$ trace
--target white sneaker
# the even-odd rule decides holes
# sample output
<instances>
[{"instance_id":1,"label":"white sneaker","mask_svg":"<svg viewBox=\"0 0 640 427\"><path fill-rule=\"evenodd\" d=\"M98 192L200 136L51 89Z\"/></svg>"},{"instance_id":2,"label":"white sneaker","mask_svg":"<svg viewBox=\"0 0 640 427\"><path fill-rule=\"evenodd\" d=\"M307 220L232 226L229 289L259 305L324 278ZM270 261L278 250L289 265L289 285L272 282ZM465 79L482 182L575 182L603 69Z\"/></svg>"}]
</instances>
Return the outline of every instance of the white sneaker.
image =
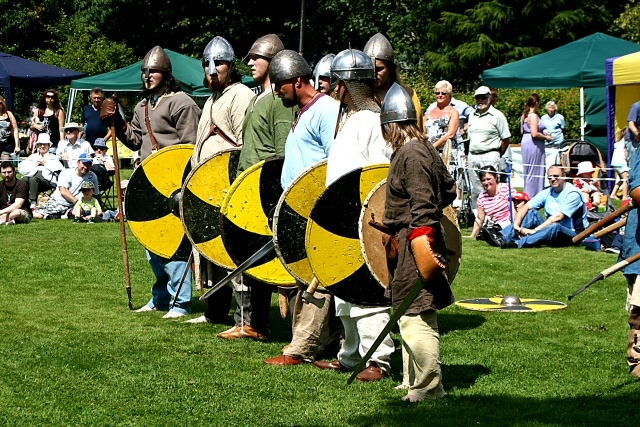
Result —
<instances>
[{"instance_id":1,"label":"white sneaker","mask_svg":"<svg viewBox=\"0 0 640 427\"><path fill-rule=\"evenodd\" d=\"M135 313L140 313L152 311L157 311L157 308L153 307L153 308L147 305L133 311Z\"/></svg>"},{"instance_id":2,"label":"white sneaker","mask_svg":"<svg viewBox=\"0 0 640 427\"><path fill-rule=\"evenodd\" d=\"M185 314L180 312L174 311L169 311L161 318L166 319L172 319L182 317L187 315Z\"/></svg>"},{"instance_id":3,"label":"white sneaker","mask_svg":"<svg viewBox=\"0 0 640 427\"><path fill-rule=\"evenodd\" d=\"M208 322L207 318L203 315L200 316L186 321L185 322L185 323L194 324L199 324L206 323Z\"/></svg>"},{"instance_id":4,"label":"white sneaker","mask_svg":"<svg viewBox=\"0 0 640 427\"><path fill-rule=\"evenodd\" d=\"M15 222L15 220L11 220L7 222L6 221L5 225L10 226L17 224Z\"/></svg>"}]
</instances>

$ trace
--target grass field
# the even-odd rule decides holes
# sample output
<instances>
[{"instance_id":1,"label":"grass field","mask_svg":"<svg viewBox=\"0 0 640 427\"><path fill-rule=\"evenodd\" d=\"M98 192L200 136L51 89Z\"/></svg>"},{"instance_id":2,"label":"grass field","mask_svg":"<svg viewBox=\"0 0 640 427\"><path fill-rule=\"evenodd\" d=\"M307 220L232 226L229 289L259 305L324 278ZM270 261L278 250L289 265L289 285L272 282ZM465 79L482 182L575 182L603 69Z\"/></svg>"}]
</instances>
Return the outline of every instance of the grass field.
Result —
<instances>
[{"instance_id":1,"label":"grass field","mask_svg":"<svg viewBox=\"0 0 640 427\"><path fill-rule=\"evenodd\" d=\"M565 310L535 314L473 312L450 306L438 315L442 337L443 379L448 396L442 400L411 405L399 401L403 393L392 388L401 381L401 352L394 354L392 377L377 383L346 385L347 375L321 371L309 365L284 368L265 365L264 359L278 354L291 337L289 322L280 320L274 298L271 335L266 342L242 341L226 342L215 337L226 325L192 325L161 319L162 313L132 314L127 306L118 223L82 224L58 221L35 221L28 226L1 227L0 326L0 426L483 426L636 426L640 384L630 378L626 364L627 315L624 309L625 285L620 274L595 285L569 303ZM463 261L453 287L458 299L510 294L561 301L617 259L611 254L588 252L582 248L501 250L464 237ZM149 298L152 275L139 243L129 237L134 306L142 306ZM200 314L205 306L196 299L193 316Z\"/></svg>"}]
</instances>

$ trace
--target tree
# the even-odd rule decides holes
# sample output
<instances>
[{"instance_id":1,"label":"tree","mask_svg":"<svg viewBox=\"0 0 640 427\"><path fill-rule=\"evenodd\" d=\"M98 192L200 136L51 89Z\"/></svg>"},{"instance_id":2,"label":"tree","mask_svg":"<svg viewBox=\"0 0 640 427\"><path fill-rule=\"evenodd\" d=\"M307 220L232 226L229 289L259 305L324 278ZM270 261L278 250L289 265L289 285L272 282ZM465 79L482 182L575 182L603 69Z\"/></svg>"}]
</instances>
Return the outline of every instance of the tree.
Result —
<instances>
[{"instance_id":1,"label":"tree","mask_svg":"<svg viewBox=\"0 0 640 427\"><path fill-rule=\"evenodd\" d=\"M636 0L629 0L629 3L625 5L624 12L615 20L613 28L614 30L618 30L622 33L622 37L628 40L638 43L640 42L640 3L637 3Z\"/></svg>"}]
</instances>

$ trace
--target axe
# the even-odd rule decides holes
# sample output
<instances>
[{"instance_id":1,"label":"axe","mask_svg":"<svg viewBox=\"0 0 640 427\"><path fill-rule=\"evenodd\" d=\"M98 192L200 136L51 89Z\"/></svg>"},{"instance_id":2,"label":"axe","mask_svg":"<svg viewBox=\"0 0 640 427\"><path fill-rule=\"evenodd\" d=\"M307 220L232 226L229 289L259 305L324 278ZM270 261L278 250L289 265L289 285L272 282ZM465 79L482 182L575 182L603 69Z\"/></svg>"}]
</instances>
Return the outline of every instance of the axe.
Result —
<instances>
[{"instance_id":1,"label":"axe","mask_svg":"<svg viewBox=\"0 0 640 427\"><path fill-rule=\"evenodd\" d=\"M314 276L310 284L307 289L303 292L301 297L304 302L308 304L310 303L315 305L319 308L323 308L325 301L324 299L315 297L314 294L319 284L318 279Z\"/></svg>"}]
</instances>

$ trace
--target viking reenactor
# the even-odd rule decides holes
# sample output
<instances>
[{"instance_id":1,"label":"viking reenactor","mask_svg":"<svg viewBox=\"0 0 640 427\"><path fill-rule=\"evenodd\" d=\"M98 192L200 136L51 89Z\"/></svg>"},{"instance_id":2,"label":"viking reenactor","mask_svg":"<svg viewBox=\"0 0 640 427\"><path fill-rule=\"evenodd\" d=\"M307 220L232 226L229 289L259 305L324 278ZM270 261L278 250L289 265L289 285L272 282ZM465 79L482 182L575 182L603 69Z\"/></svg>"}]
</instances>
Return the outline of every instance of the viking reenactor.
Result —
<instances>
[{"instance_id":1,"label":"viking reenactor","mask_svg":"<svg viewBox=\"0 0 640 427\"><path fill-rule=\"evenodd\" d=\"M423 288L399 320L400 331L403 339L403 388L408 388L408 394L402 399L412 402L441 397L445 394L441 381L439 338L436 312L453 303L453 298L445 272L446 250L443 230L440 223L444 209L456 198L455 182L441 160L437 151L417 127L417 113L410 95L399 84L394 84L385 97L380 118L383 136L394 149L387 181L386 204L383 222L395 235L399 244L397 263L391 283L392 304L396 310L414 286Z\"/></svg>"},{"instance_id":2,"label":"viking reenactor","mask_svg":"<svg viewBox=\"0 0 640 427\"><path fill-rule=\"evenodd\" d=\"M236 67L235 53L229 42L222 37L216 36L207 45L204 50L202 63L204 70L206 85L212 93L205 103L198 126L196 145L191 163L194 168L210 157L226 149L242 146L242 126L246 109L255 94L248 87L241 83L241 77ZM226 286L216 292L215 296L207 300L208 307L203 315L186 322L188 323L226 323L231 302L232 288ZM194 253L196 282L205 287L210 287L226 276L227 270L208 261L194 249Z\"/></svg>"},{"instance_id":3,"label":"viking reenactor","mask_svg":"<svg viewBox=\"0 0 640 427\"><path fill-rule=\"evenodd\" d=\"M158 150L178 144L195 144L198 119L200 115L200 109L190 97L182 91L172 74L171 60L161 47L156 46L147 53L142 63L143 98L135 107L132 121L128 125L117 111L116 101L108 99L103 102L101 118L110 122L113 117L117 138L133 151L140 150L142 161ZM147 257L157 281L152 285L152 297L150 302L135 312L143 312L156 310L169 312L162 318L175 318L191 313L191 269L181 255L167 260L147 250ZM185 285L177 292L183 275ZM169 311L172 296L174 300L173 307Z\"/></svg>"},{"instance_id":4,"label":"viking reenactor","mask_svg":"<svg viewBox=\"0 0 640 427\"><path fill-rule=\"evenodd\" d=\"M334 99L315 89L311 79L312 71L305 59L295 51L283 50L275 55L269 68L270 80L274 87L274 91L286 107L299 107L292 126L286 141L285 158L281 179L282 189L286 188L303 172L316 163L327 158L333 141L334 132L340 106ZM324 302L317 304L302 304L302 296L306 287L300 282L294 312L293 338L289 346L283 351L283 355L266 360L266 364L279 365L294 365L313 361L322 343L321 336L328 334L330 317L333 306L331 295L326 290L316 289L315 298L322 298Z\"/></svg>"},{"instance_id":5,"label":"viking reenactor","mask_svg":"<svg viewBox=\"0 0 640 427\"><path fill-rule=\"evenodd\" d=\"M371 57L374 61L376 73L375 92L376 99L380 104L385 97L387 92L394 83L400 83L392 45L386 37L381 33L377 33L371 37L364 47L363 52ZM401 85L411 96L418 115L418 123L419 129L423 129L423 121L421 104L416 92L410 87L406 85Z\"/></svg>"},{"instance_id":6,"label":"viking reenactor","mask_svg":"<svg viewBox=\"0 0 640 427\"><path fill-rule=\"evenodd\" d=\"M332 81L331 76L331 65L335 56L335 54L330 53L321 58L313 69L313 74L314 88L319 92L329 95L333 93L338 81Z\"/></svg>"},{"instance_id":7,"label":"viking reenactor","mask_svg":"<svg viewBox=\"0 0 640 427\"><path fill-rule=\"evenodd\" d=\"M285 143L294 118L295 109L286 106L273 94L269 74L270 61L277 53L284 49L284 45L276 34L268 34L256 40L246 56L253 77L262 87L263 91L251 100L247 109L242 129L243 144L238 165L238 175L256 163L272 157L285 155ZM243 338L262 339L267 335L272 291L274 287L243 275L243 290L236 293L237 308L234 317L235 327L216 335L221 338L230 339Z\"/></svg>"},{"instance_id":8,"label":"viking reenactor","mask_svg":"<svg viewBox=\"0 0 640 427\"><path fill-rule=\"evenodd\" d=\"M640 262L635 262L627 266L623 271L628 283L628 289L626 307L630 314L628 322L630 327L628 342L627 359L630 370L630 375L640 379ZM638 210L637 208L630 211L628 215L622 250L620 254L619 262L632 256L640 253L640 234L638 234ZM640 207L640 156L635 155L632 165L629 180L629 193L635 205Z\"/></svg>"},{"instance_id":9,"label":"viking reenactor","mask_svg":"<svg viewBox=\"0 0 640 427\"><path fill-rule=\"evenodd\" d=\"M388 163L392 152L391 148L382 137L379 121L380 108L374 97L375 72L373 62L369 56L359 50L347 49L336 55L331 68L333 77L339 80L337 89L341 104L341 114L336 126L338 130L329 155L327 169L327 186L348 172L361 167L378 163ZM315 365L321 369L348 370L354 369L369 349L376 338L390 319L390 307L365 307L350 303L335 297L336 313L342 321L345 332L345 339L338 354L338 360L330 362L316 361ZM377 381L387 376L390 369L390 359L394 349L393 342L388 334L367 363L367 368L356 377L360 381Z\"/></svg>"}]
</instances>

